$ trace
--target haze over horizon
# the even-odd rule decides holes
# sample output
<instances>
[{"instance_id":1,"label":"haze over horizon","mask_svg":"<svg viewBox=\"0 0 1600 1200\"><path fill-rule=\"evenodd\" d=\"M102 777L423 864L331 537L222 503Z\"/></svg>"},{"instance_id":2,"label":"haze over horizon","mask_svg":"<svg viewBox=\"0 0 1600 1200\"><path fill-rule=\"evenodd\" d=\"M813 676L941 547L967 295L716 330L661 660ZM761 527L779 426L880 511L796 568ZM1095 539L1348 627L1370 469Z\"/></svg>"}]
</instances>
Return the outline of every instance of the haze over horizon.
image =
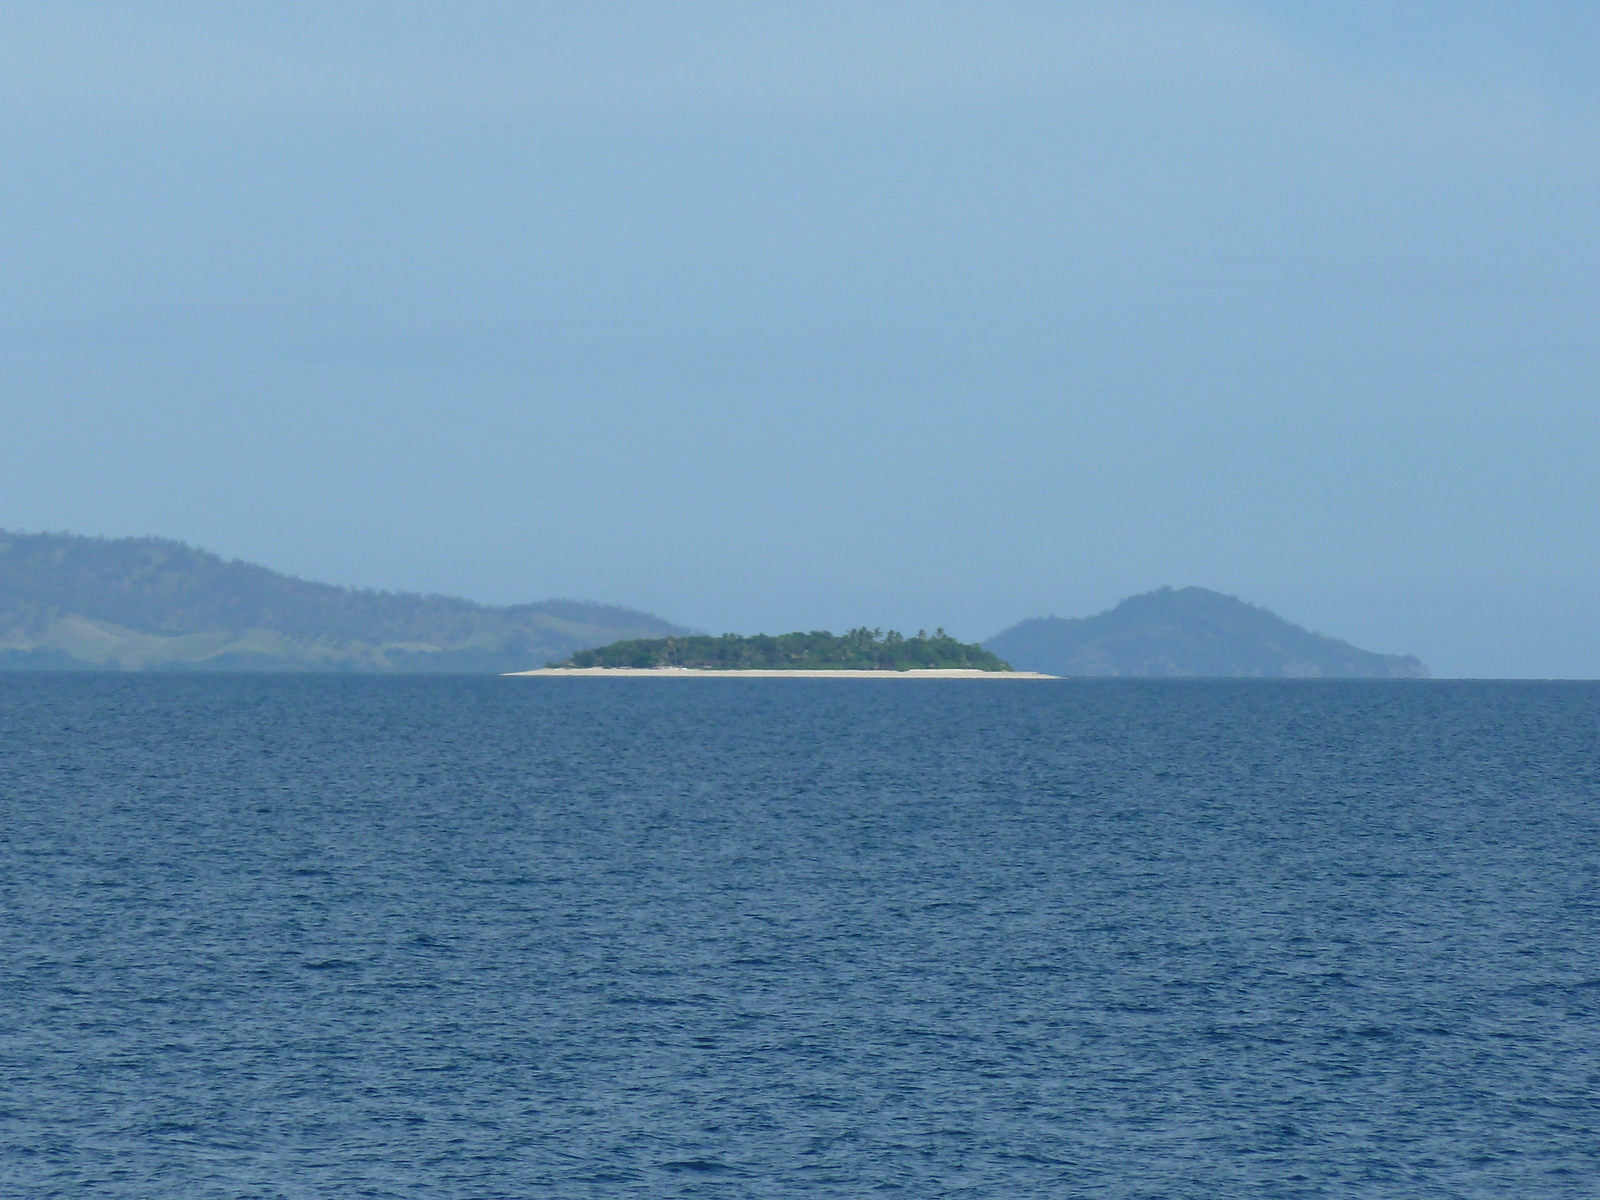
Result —
<instances>
[{"instance_id":1,"label":"haze over horizon","mask_svg":"<svg viewBox=\"0 0 1600 1200\"><path fill-rule=\"evenodd\" d=\"M1592 225L1600 179L1600 9L1571 2L1138 3L448 5L395 0L380 4L12 3L0 17L4 152L0 528L169 537L314 580L510 603L564 595L630 606L711 631L943 626L965 641L989 637L1026 616L1085 616L1162 585L1211 587L1363 648L1420 656L1437 675L1600 677L1600 504L1593 478L1600 277Z\"/></svg>"}]
</instances>

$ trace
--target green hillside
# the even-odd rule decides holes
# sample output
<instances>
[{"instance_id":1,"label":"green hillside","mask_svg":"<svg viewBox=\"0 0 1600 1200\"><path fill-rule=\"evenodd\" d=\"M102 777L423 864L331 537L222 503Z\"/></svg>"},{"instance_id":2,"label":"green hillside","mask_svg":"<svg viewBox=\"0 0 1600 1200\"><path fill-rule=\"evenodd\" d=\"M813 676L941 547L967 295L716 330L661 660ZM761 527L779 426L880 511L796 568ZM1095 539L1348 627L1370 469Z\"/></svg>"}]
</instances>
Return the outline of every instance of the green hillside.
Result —
<instances>
[{"instance_id":1,"label":"green hillside","mask_svg":"<svg viewBox=\"0 0 1600 1200\"><path fill-rule=\"evenodd\" d=\"M621 607L560 600L495 608L448 596L379 592L310 582L159 538L102 539L70 535L0 533L0 669L173 669L497 672L527 669L583 648L627 638L657 637L687 632L661 619Z\"/></svg>"},{"instance_id":2,"label":"green hillside","mask_svg":"<svg viewBox=\"0 0 1600 1200\"><path fill-rule=\"evenodd\" d=\"M922 632L910 639L897 632L859 628L839 636L824 631L778 635L673 636L665 638L625 640L596 649L582 650L551 666L585 668L654 668L673 667L725 670L869 670L900 671L921 668L960 668L1009 672L1010 666L980 646L959 643L940 629L930 636Z\"/></svg>"}]
</instances>

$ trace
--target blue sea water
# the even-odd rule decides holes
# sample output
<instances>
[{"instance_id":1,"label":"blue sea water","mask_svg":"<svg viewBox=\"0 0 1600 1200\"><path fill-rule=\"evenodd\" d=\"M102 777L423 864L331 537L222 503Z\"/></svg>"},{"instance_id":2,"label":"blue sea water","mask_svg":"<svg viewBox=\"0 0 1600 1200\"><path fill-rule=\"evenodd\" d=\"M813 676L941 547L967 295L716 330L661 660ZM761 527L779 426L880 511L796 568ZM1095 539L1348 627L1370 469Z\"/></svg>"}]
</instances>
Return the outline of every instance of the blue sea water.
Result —
<instances>
[{"instance_id":1,"label":"blue sea water","mask_svg":"<svg viewBox=\"0 0 1600 1200\"><path fill-rule=\"evenodd\" d=\"M0 680L0 1195L21 1197L1593 1197L1600 1185L1600 685L1527 683L616 680L18 674Z\"/></svg>"}]
</instances>

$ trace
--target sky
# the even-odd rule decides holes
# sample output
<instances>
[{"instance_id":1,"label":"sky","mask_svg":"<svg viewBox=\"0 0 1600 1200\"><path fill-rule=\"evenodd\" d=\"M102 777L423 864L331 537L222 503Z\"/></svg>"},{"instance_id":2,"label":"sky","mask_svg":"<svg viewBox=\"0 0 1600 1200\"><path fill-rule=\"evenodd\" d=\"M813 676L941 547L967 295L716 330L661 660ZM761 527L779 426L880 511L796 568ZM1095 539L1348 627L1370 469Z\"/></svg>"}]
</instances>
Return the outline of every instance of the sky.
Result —
<instances>
[{"instance_id":1,"label":"sky","mask_svg":"<svg viewBox=\"0 0 1600 1200\"><path fill-rule=\"evenodd\" d=\"M1213 587L1374 651L1417 654L1443 676L1600 677L1600 246L1600 6L1563 0L1458 0L769 3L13 2L0 20L0 528L172 537L312 579L508 603L562 596L631 605L713 633L880 626L986 638L1028 615L1086 616L1158 585Z\"/></svg>"}]
</instances>

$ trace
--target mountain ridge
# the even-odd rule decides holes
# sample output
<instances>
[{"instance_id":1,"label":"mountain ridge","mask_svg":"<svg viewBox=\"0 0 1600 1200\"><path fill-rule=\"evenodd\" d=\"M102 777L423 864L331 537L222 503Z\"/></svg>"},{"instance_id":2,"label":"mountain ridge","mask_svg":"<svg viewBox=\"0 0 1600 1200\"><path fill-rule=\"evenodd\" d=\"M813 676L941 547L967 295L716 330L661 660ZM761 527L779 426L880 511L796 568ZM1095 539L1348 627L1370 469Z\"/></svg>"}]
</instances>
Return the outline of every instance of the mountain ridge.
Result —
<instances>
[{"instance_id":1,"label":"mountain ridge","mask_svg":"<svg viewBox=\"0 0 1600 1200\"><path fill-rule=\"evenodd\" d=\"M496 672L540 666L550 658L629 637L676 636L690 631L647 613L591 602L559 600L495 607L453 596L359 589L310 581L159 537L100 538L61 533L0 532L0 668L221 669Z\"/></svg>"}]
</instances>

